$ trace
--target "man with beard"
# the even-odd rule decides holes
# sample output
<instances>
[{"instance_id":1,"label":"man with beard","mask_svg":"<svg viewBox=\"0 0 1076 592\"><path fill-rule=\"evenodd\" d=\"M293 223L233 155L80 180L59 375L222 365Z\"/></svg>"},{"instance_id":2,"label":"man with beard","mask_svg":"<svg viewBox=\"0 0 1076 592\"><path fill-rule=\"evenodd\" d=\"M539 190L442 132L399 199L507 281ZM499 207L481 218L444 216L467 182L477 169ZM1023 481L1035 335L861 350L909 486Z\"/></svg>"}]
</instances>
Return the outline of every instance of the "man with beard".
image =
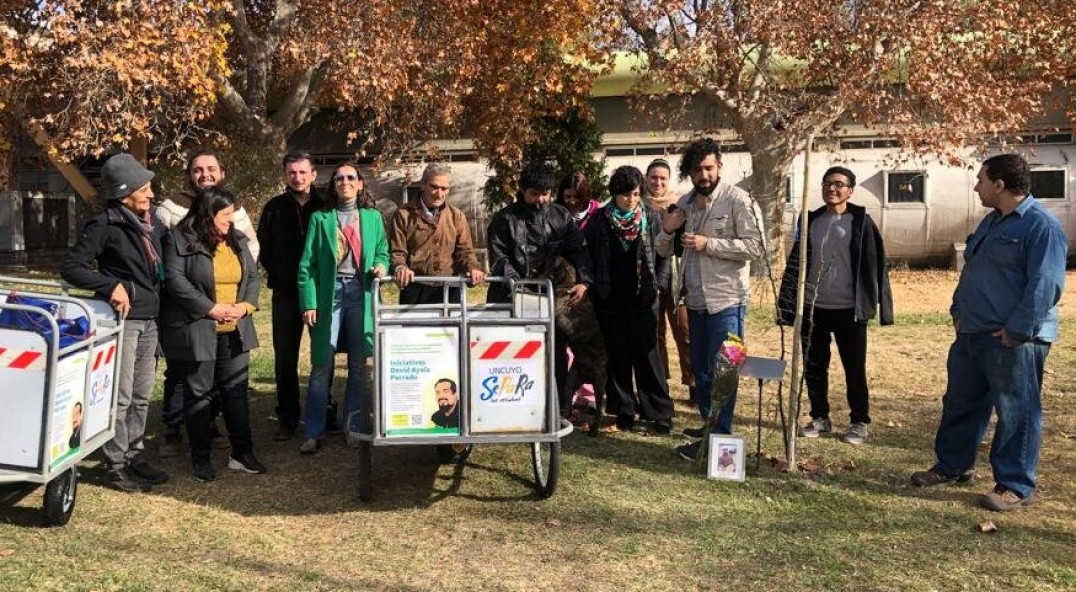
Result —
<instances>
[{"instance_id":1,"label":"man with beard","mask_svg":"<svg viewBox=\"0 0 1076 592\"><path fill-rule=\"evenodd\" d=\"M550 202L553 190L557 185L557 177L552 167L543 163L532 163L525 166L520 175L520 191L515 201L496 213L491 220L487 230L487 243L491 275L515 279L534 279L548 271L555 256L561 255L575 267L578 282L570 289L567 304L570 308L583 301L593 280L592 264L584 239L569 210L562 205ZM568 366L566 340L562 335L556 333L555 371L561 414L567 414L571 409L570 393L564 392ZM509 303L511 295L505 283L491 283L487 292L487 303Z\"/></svg>"},{"instance_id":2,"label":"man with beard","mask_svg":"<svg viewBox=\"0 0 1076 592\"><path fill-rule=\"evenodd\" d=\"M272 291L271 307L275 381L277 388L277 409L278 425L274 441L286 441L294 437L301 415L298 367L300 345L304 326L298 291L298 267L305 243L310 215L324 206L325 202L314 184L317 175L310 154L302 152L291 152L284 157L283 166L286 185L285 191L269 200L263 209L257 229L257 235L261 244L260 262L267 274L267 285ZM327 414L327 431L340 431L335 403L330 399Z\"/></svg>"},{"instance_id":3,"label":"man with beard","mask_svg":"<svg viewBox=\"0 0 1076 592\"><path fill-rule=\"evenodd\" d=\"M446 378L442 378L435 383L434 390L437 404L439 409L431 416L431 420L435 425L445 428L459 428L459 415L457 385L453 380Z\"/></svg>"},{"instance_id":4,"label":"man with beard","mask_svg":"<svg viewBox=\"0 0 1076 592\"><path fill-rule=\"evenodd\" d=\"M390 227L390 263L394 270L394 277L400 288L399 304L417 304L440 303L443 297L442 286L412 282L415 276L441 277L465 274L472 285L484 282L485 275L478 265L466 217L462 211L447 202L452 180L451 166L434 162L426 167L421 180L421 196L397 208ZM461 294L457 286L449 289L449 302L459 303Z\"/></svg>"},{"instance_id":5,"label":"man with beard","mask_svg":"<svg viewBox=\"0 0 1076 592\"><path fill-rule=\"evenodd\" d=\"M186 216L199 191L222 184L225 179L225 168L215 152L208 150L200 150L189 159L186 167L187 187L166 197L153 213L165 229L170 229ZM173 364L167 364L164 374L163 397L163 421L165 428L162 442L158 448L158 456L162 458L174 457L180 453L181 429L183 418L183 398L179 381L172 369ZM259 242L249 215L240 205L233 214L233 226L248 238L248 245L254 258L259 256ZM221 437L214 423L214 443L223 446L227 446L227 439Z\"/></svg>"},{"instance_id":6,"label":"man with beard","mask_svg":"<svg viewBox=\"0 0 1076 592\"><path fill-rule=\"evenodd\" d=\"M761 228L761 212L749 194L719 177L722 167L719 146L712 138L701 138L688 144L681 159L679 170L681 179L690 178L694 188L680 198L675 209L663 218L662 229L656 240L656 249L661 256L672 256L676 242L683 246L683 258L680 270L687 308L692 362L696 383L696 403L704 422L711 414L711 388L714 376L714 361L720 347L730 333L743 338L746 307L750 290L750 261L763 255L765 251ZM734 390L719 411L712 433L731 434L736 394ZM700 441L677 447L678 454L685 459L694 459L700 447Z\"/></svg>"}]
</instances>

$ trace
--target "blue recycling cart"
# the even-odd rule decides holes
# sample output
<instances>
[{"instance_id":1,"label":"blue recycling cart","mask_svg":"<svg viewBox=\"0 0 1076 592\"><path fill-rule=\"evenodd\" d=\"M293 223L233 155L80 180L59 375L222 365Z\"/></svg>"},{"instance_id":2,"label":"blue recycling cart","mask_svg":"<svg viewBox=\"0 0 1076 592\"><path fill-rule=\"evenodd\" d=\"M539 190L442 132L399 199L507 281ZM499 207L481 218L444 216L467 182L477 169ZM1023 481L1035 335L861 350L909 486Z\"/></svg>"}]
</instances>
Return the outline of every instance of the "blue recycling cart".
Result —
<instances>
[{"instance_id":1,"label":"blue recycling cart","mask_svg":"<svg viewBox=\"0 0 1076 592\"><path fill-rule=\"evenodd\" d=\"M71 296L67 284L11 277L0 277L5 293L0 294L0 310L9 322L0 327L0 432L0 491L5 499L20 499L38 486L45 485L43 509L46 524L56 526L67 524L74 510L78 481L77 463L109 441L114 435L116 404L116 376L121 354L123 323L109 303L96 299ZM62 346L59 339L61 319L88 319L89 334L73 344ZM32 299L41 306L13 303L15 294Z\"/></svg>"}]
</instances>

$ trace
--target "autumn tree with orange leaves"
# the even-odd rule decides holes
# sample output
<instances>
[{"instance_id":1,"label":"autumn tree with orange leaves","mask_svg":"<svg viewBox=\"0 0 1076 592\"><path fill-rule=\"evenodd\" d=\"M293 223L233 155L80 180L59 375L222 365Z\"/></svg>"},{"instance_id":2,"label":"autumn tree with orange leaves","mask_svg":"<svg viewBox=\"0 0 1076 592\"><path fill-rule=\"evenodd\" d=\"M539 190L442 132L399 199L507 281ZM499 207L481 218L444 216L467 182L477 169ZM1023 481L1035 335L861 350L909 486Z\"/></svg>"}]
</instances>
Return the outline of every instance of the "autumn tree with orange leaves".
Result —
<instances>
[{"instance_id":1,"label":"autumn tree with orange leaves","mask_svg":"<svg viewBox=\"0 0 1076 592\"><path fill-rule=\"evenodd\" d=\"M1051 93L1073 77L1071 50L1076 29L1076 4L1068 0L649 0L614 0L611 4L619 15L620 49L644 54L647 62L637 88L641 95L702 99L722 115L710 124L712 129L732 128L752 155L751 192L771 215L770 232L780 232L785 178L793 160L810 138L839 135L842 122L858 122L899 140L905 149L951 159L953 147L982 144L1003 135L1025 131L1032 119L1057 106Z\"/></svg>"}]
</instances>

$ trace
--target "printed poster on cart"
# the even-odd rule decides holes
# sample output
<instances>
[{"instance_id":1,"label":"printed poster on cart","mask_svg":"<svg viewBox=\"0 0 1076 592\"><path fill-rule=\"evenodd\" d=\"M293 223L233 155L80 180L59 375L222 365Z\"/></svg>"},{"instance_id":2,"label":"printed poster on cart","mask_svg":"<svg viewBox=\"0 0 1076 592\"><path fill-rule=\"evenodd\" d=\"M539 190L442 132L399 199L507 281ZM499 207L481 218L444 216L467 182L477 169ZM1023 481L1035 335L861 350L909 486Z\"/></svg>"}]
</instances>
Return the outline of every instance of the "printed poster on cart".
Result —
<instances>
[{"instance_id":1,"label":"printed poster on cart","mask_svg":"<svg viewBox=\"0 0 1076 592\"><path fill-rule=\"evenodd\" d=\"M472 327L470 349L471 410L472 420L470 428L473 433L517 433L543 431L547 401L547 350L544 331L524 326L510 327Z\"/></svg>"},{"instance_id":2,"label":"printed poster on cart","mask_svg":"<svg viewBox=\"0 0 1076 592\"><path fill-rule=\"evenodd\" d=\"M68 457L78 452L81 447L81 435L85 408L84 393L86 389L87 365L90 355L89 350L81 350L65 357L57 362L54 394L51 412L51 432L48 439L49 467L52 468Z\"/></svg>"},{"instance_id":3,"label":"printed poster on cart","mask_svg":"<svg viewBox=\"0 0 1076 592\"><path fill-rule=\"evenodd\" d=\"M116 364L118 360L118 339L113 338L106 341L96 344L93 351L90 372L90 381L81 429L81 441L86 442L109 429L115 389Z\"/></svg>"},{"instance_id":4,"label":"printed poster on cart","mask_svg":"<svg viewBox=\"0 0 1076 592\"><path fill-rule=\"evenodd\" d=\"M418 436L459 435L461 417L459 401L460 396L459 381L459 327L388 327L382 335L381 364L381 378L382 394L381 405L385 434L389 436Z\"/></svg>"}]
</instances>

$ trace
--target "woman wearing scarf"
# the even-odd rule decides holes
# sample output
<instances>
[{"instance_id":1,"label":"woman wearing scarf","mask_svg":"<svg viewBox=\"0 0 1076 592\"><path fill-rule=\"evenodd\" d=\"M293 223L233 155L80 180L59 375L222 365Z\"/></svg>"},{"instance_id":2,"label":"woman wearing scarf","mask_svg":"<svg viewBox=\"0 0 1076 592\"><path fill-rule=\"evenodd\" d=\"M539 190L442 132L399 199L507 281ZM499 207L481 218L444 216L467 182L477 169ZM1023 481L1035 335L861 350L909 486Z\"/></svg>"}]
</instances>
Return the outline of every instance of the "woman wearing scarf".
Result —
<instances>
[{"instance_id":1,"label":"woman wearing scarf","mask_svg":"<svg viewBox=\"0 0 1076 592\"><path fill-rule=\"evenodd\" d=\"M184 417L189 436L194 477L206 483L215 479L211 456L214 417L212 397L218 397L232 447L228 468L250 474L264 473L267 469L253 454L248 402L249 352L259 345L252 317L258 301L259 277L246 235L234 229L232 217L238 205L234 196L218 186L203 189L188 213L165 238L164 247L167 298L161 314L161 344L167 358L174 364L184 388Z\"/></svg>"},{"instance_id":2,"label":"woman wearing scarf","mask_svg":"<svg viewBox=\"0 0 1076 592\"><path fill-rule=\"evenodd\" d=\"M610 202L596 213L588 223L584 233L594 264L595 281L591 290L608 353L607 412L616 415L616 427L620 430L632 429L637 414L640 419L653 422L653 431L668 434L672 424L673 405L657 347L657 286L663 282L668 272L665 262L656 257L653 241L661 230L658 214L640 201L645 179L636 167L625 166L614 170L609 182Z\"/></svg>"},{"instance_id":3,"label":"woman wearing scarf","mask_svg":"<svg viewBox=\"0 0 1076 592\"><path fill-rule=\"evenodd\" d=\"M330 181L326 207L312 214L298 273L299 296L304 322L310 329L312 367L306 405L306 438L300 448L300 453L313 454L320 448L325 432L326 409L336 353L346 351L348 355L345 395L345 416L349 421L353 412L359 411L359 425L348 425L349 430L369 431L370 395L366 360L373 352L371 285L374 278L383 276L389 264L388 245L382 215L375 207L356 165L344 164L336 168Z\"/></svg>"},{"instance_id":4,"label":"woman wearing scarf","mask_svg":"<svg viewBox=\"0 0 1076 592\"><path fill-rule=\"evenodd\" d=\"M584 173L579 170L566 176L559 185L555 202L564 206L568 209L580 230L584 230L592 216L599 210L600 205L598 201L592 198L591 186Z\"/></svg>"}]
</instances>

